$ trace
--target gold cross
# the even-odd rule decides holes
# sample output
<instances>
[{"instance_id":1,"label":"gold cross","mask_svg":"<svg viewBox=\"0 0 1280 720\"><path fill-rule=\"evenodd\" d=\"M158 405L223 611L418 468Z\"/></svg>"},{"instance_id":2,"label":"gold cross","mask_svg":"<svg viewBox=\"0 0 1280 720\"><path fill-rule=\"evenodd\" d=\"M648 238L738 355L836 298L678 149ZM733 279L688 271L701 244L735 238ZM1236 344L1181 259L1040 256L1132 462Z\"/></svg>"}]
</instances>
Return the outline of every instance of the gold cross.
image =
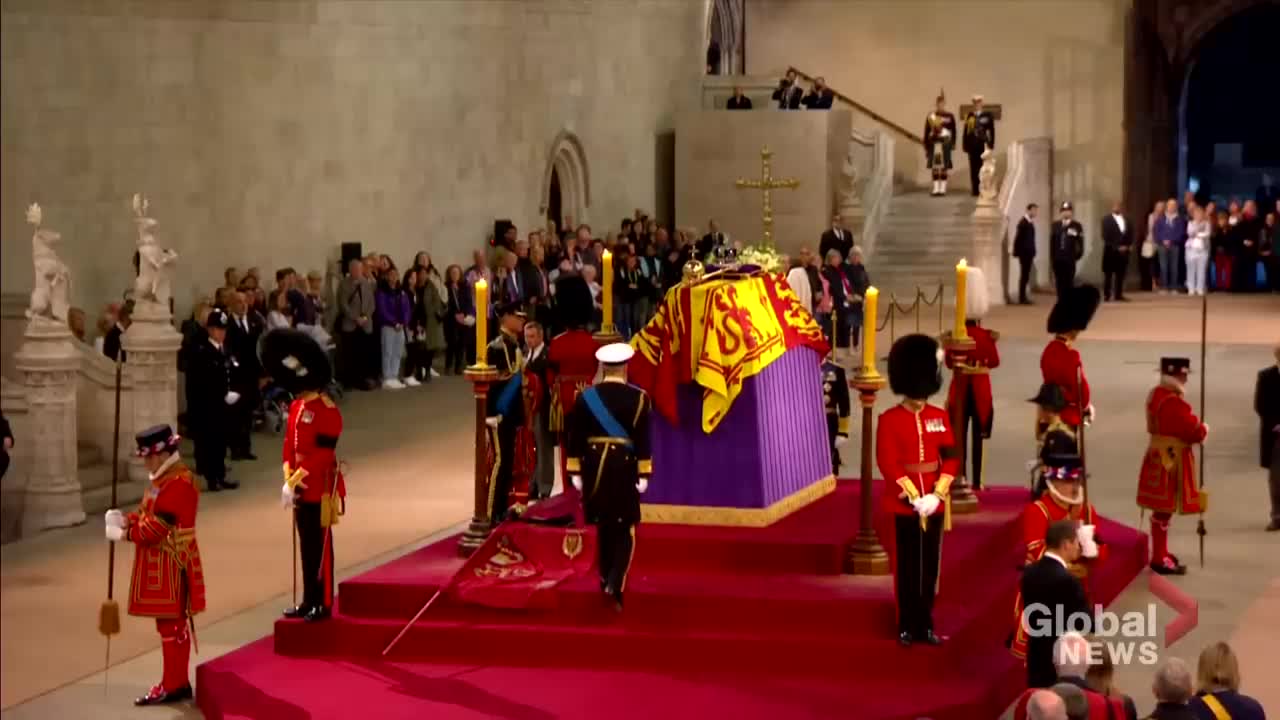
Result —
<instances>
[{"instance_id":1,"label":"gold cross","mask_svg":"<svg viewBox=\"0 0 1280 720\"><path fill-rule=\"evenodd\" d=\"M773 225L773 215L771 203L771 189L796 189L801 182L795 178L777 179L771 175L771 164L770 160L772 153L766 146L761 149L762 174L760 179L750 180L739 178L735 183L736 189L760 189L762 194L763 247L773 249L772 231Z\"/></svg>"}]
</instances>

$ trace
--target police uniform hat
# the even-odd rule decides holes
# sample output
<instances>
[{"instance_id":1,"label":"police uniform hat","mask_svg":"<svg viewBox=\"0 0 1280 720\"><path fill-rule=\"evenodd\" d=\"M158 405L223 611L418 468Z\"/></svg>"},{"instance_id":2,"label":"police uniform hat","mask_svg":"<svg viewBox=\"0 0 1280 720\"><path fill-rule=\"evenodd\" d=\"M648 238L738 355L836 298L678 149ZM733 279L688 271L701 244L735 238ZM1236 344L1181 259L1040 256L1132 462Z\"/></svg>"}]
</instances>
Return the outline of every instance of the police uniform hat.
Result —
<instances>
[{"instance_id":1,"label":"police uniform hat","mask_svg":"<svg viewBox=\"0 0 1280 720\"><path fill-rule=\"evenodd\" d=\"M261 338L259 352L261 364L274 381L290 392L318 391L327 387L332 380L332 369L327 353L309 333L290 328L279 328L268 332Z\"/></svg>"},{"instance_id":2,"label":"police uniform hat","mask_svg":"<svg viewBox=\"0 0 1280 720\"><path fill-rule=\"evenodd\" d=\"M179 446L180 438L167 423L151 427L136 434L135 439L137 445L136 456L145 457L167 452L174 452Z\"/></svg>"},{"instance_id":3,"label":"police uniform hat","mask_svg":"<svg viewBox=\"0 0 1280 720\"><path fill-rule=\"evenodd\" d=\"M1060 206L1060 212L1067 211L1073 211L1073 206L1070 201L1064 201Z\"/></svg>"},{"instance_id":4,"label":"police uniform hat","mask_svg":"<svg viewBox=\"0 0 1280 720\"><path fill-rule=\"evenodd\" d=\"M1191 359L1184 357L1163 357L1160 361L1160 372L1164 375L1178 375L1190 373Z\"/></svg>"},{"instance_id":5,"label":"police uniform hat","mask_svg":"<svg viewBox=\"0 0 1280 720\"><path fill-rule=\"evenodd\" d=\"M559 277L555 284L555 293L556 311L562 325L567 328L576 329L584 328L590 323L594 305L589 285L579 274Z\"/></svg>"},{"instance_id":6,"label":"police uniform hat","mask_svg":"<svg viewBox=\"0 0 1280 720\"><path fill-rule=\"evenodd\" d=\"M595 354L596 359L601 363L605 365L612 366L625 365L634 355L634 349L627 343L620 342L606 345L598 349Z\"/></svg>"},{"instance_id":7,"label":"police uniform hat","mask_svg":"<svg viewBox=\"0 0 1280 720\"><path fill-rule=\"evenodd\" d=\"M1101 292L1093 285L1083 285L1070 288L1065 295L1056 302L1047 319L1047 332L1055 334L1086 330L1101 302Z\"/></svg>"},{"instance_id":8,"label":"police uniform hat","mask_svg":"<svg viewBox=\"0 0 1280 720\"><path fill-rule=\"evenodd\" d=\"M521 318L525 318L526 314L523 309L523 303L518 301L510 301L498 305L496 309L497 315L501 317L509 315L514 315Z\"/></svg>"},{"instance_id":9,"label":"police uniform hat","mask_svg":"<svg viewBox=\"0 0 1280 720\"><path fill-rule=\"evenodd\" d=\"M937 393L942 386L941 369L940 346L934 338L920 334L911 334L898 339L891 348L888 360L889 380L892 391L896 394L912 399L925 399Z\"/></svg>"},{"instance_id":10,"label":"police uniform hat","mask_svg":"<svg viewBox=\"0 0 1280 720\"><path fill-rule=\"evenodd\" d=\"M1067 406L1065 395L1061 387L1056 384L1050 383L1044 383L1040 387L1036 396L1027 400L1053 412L1059 412Z\"/></svg>"},{"instance_id":11,"label":"police uniform hat","mask_svg":"<svg viewBox=\"0 0 1280 720\"><path fill-rule=\"evenodd\" d=\"M206 329L212 329L220 328L225 329L229 326L230 319L225 309L219 306L212 309L209 314L206 321Z\"/></svg>"}]
</instances>

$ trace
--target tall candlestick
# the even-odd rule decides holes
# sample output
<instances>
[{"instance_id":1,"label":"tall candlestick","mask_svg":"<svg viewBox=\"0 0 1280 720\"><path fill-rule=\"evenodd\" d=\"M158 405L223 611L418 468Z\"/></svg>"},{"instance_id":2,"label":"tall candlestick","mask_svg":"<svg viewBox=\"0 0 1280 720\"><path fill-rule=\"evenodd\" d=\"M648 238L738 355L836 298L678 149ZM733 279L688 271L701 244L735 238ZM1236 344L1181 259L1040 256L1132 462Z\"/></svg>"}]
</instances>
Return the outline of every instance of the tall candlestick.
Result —
<instances>
[{"instance_id":1,"label":"tall candlestick","mask_svg":"<svg viewBox=\"0 0 1280 720\"><path fill-rule=\"evenodd\" d=\"M876 287L872 286L867 288L864 295L863 344L863 373L870 376L876 372L876 333L878 309L878 298L879 292Z\"/></svg>"},{"instance_id":2,"label":"tall candlestick","mask_svg":"<svg viewBox=\"0 0 1280 720\"><path fill-rule=\"evenodd\" d=\"M605 333L612 333L614 328L613 317L613 284L614 280L613 263L613 256L610 250L605 249L602 256L602 323L601 331Z\"/></svg>"},{"instance_id":3,"label":"tall candlestick","mask_svg":"<svg viewBox=\"0 0 1280 720\"><path fill-rule=\"evenodd\" d=\"M956 266L955 328L952 335L958 339L968 337L965 324L966 318L967 274L968 268L966 259L962 258Z\"/></svg>"},{"instance_id":4,"label":"tall candlestick","mask_svg":"<svg viewBox=\"0 0 1280 720\"><path fill-rule=\"evenodd\" d=\"M476 366L483 367L487 365L486 357L487 339L487 328L489 311L488 302L488 283L483 277L476 281L474 288L475 298L476 321L475 325L476 335Z\"/></svg>"}]
</instances>

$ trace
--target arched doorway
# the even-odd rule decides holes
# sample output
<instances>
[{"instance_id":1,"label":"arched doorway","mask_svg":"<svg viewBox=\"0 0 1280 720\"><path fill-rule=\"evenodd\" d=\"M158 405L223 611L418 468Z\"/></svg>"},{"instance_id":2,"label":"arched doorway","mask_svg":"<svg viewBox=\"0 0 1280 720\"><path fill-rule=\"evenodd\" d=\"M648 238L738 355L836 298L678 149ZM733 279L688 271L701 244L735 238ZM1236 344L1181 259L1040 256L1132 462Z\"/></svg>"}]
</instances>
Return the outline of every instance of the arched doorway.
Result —
<instances>
[{"instance_id":1,"label":"arched doorway","mask_svg":"<svg viewBox=\"0 0 1280 720\"><path fill-rule=\"evenodd\" d=\"M1280 113L1280 98L1263 88L1275 87L1275 38L1280 36L1280 3L1253 6L1221 22L1204 36L1192 54L1182 85L1179 105L1178 168L1178 189L1197 189L1201 199L1253 198L1264 173L1274 177L1280 165L1280 144L1275 141L1275 119Z\"/></svg>"},{"instance_id":2,"label":"arched doorway","mask_svg":"<svg viewBox=\"0 0 1280 720\"><path fill-rule=\"evenodd\" d=\"M707 43L709 47L714 42L719 49L719 69L712 74L727 75L744 74L745 62L744 21L745 13L745 0L712 0L710 16L708 20Z\"/></svg>"},{"instance_id":3,"label":"arched doorway","mask_svg":"<svg viewBox=\"0 0 1280 720\"><path fill-rule=\"evenodd\" d=\"M549 219L553 219L562 232L589 221L590 193L590 177L589 168L583 147L576 134L563 129L552 142L542 184L540 213Z\"/></svg>"}]
</instances>

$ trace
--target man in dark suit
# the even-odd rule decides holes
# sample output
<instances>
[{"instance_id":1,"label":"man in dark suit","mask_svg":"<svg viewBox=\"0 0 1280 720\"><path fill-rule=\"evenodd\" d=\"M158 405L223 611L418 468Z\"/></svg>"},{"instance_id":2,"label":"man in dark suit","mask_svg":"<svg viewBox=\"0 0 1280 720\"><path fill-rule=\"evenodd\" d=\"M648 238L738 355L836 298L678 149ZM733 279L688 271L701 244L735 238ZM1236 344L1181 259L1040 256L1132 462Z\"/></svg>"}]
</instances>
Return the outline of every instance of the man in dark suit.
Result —
<instances>
[{"instance_id":1,"label":"man in dark suit","mask_svg":"<svg viewBox=\"0 0 1280 720\"><path fill-rule=\"evenodd\" d=\"M825 81L823 77L817 77L811 90L802 98L802 104L808 109L831 109L834 101L834 94L832 90L825 85Z\"/></svg>"},{"instance_id":2,"label":"man in dark suit","mask_svg":"<svg viewBox=\"0 0 1280 720\"><path fill-rule=\"evenodd\" d=\"M550 366L544 328L537 321L529 321L524 324L523 332L527 353L524 366L525 380L525 391L528 395L528 405L533 411L532 416L525 419L531 425L534 438L536 460L529 490L530 500L551 497L555 478L555 456L556 441L550 429L550 410L552 399L550 391Z\"/></svg>"},{"instance_id":3,"label":"man in dark suit","mask_svg":"<svg viewBox=\"0 0 1280 720\"><path fill-rule=\"evenodd\" d=\"M116 322L104 337L103 354L114 361L118 359L124 363L127 359L126 355L122 349L122 336L127 330L131 323L131 316L133 309L133 301L126 301L118 312Z\"/></svg>"},{"instance_id":4,"label":"man in dark suit","mask_svg":"<svg viewBox=\"0 0 1280 720\"><path fill-rule=\"evenodd\" d=\"M1018 260L1020 268L1019 273L1019 303L1025 305L1032 304L1027 294L1027 289L1030 279L1036 253L1035 227L1034 223L1038 210L1037 204L1031 203L1026 206L1026 212L1017 224L1013 242L1012 253Z\"/></svg>"},{"instance_id":5,"label":"man in dark suit","mask_svg":"<svg viewBox=\"0 0 1280 720\"><path fill-rule=\"evenodd\" d=\"M243 293L236 292L232 294L230 312L230 324L227 331L227 353L238 363L231 377L231 388L241 396L231 409L231 425L228 442L232 460L254 460L251 441L253 414L259 402L259 380L262 376L262 368L258 358L258 342L265 328L265 322L261 315L248 307L247 299Z\"/></svg>"},{"instance_id":6,"label":"man in dark suit","mask_svg":"<svg viewBox=\"0 0 1280 720\"><path fill-rule=\"evenodd\" d=\"M711 219L708 226L709 232L698 241L696 259L701 260L711 253L715 248L727 245L728 239L726 235L720 230L716 221Z\"/></svg>"},{"instance_id":7,"label":"man in dark suit","mask_svg":"<svg viewBox=\"0 0 1280 720\"><path fill-rule=\"evenodd\" d=\"M1260 421L1260 464L1269 470L1268 478L1271 503L1270 521L1266 529L1271 532L1280 531L1280 344L1274 348L1275 364L1259 372L1255 387L1255 409Z\"/></svg>"},{"instance_id":8,"label":"man in dark suit","mask_svg":"<svg viewBox=\"0 0 1280 720\"><path fill-rule=\"evenodd\" d=\"M852 234L848 229L844 228L842 217L838 213L832 217L831 227L822 234L819 247L819 258L826 258L828 251L834 249L839 251L843 261L848 262L854 242Z\"/></svg>"},{"instance_id":9,"label":"man in dark suit","mask_svg":"<svg viewBox=\"0 0 1280 720\"><path fill-rule=\"evenodd\" d=\"M1060 208L1060 220L1054 223L1051 231L1050 246L1051 261L1058 297L1063 298L1075 284L1076 264L1084 255L1084 232L1081 224L1073 218L1073 205L1069 202L1063 202Z\"/></svg>"},{"instance_id":10,"label":"man in dark suit","mask_svg":"<svg viewBox=\"0 0 1280 720\"><path fill-rule=\"evenodd\" d=\"M1072 520L1061 520L1050 525L1046 533L1045 544L1046 550L1039 560L1025 568L1021 580L1021 593L1024 603L1022 622L1029 637L1027 645L1027 687L1050 688L1058 679L1053 654L1055 643L1070 627L1057 627L1057 618L1062 617L1067 626L1083 621L1072 617L1078 613L1091 619L1090 608L1081 582L1068 569L1069 564L1077 561L1081 555L1081 543L1077 536L1077 524Z\"/></svg>"},{"instance_id":11,"label":"man in dark suit","mask_svg":"<svg viewBox=\"0 0 1280 720\"><path fill-rule=\"evenodd\" d=\"M1112 212L1103 219L1101 228L1104 247L1102 266L1104 277L1103 300L1127 301L1123 293L1123 286L1133 242L1133 226L1124 215L1122 204L1117 200L1113 205Z\"/></svg>"},{"instance_id":12,"label":"man in dark suit","mask_svg":"<svg viewBox=\"0 0 1280 720\"><path fill-rule=\"evenodd\" d=\"M734 86L733 95L727 100L726 108L732 110L749 110L753 108L751 99L743 94L741 86Z\"/></svg>"},{"instance_id":13,"label":"man in dark suit","mask_svg":"<svg viewBox=\"0 0 1280 720\"><path fill-rule=\"evenodd\" d=\"M785 110L795 110L800 108L803 95L802 91L798 85L796 72L790 69L784 78L779 81L779 85L772 93L772 99L778 102L778 109Z\"/></svg>"}]
</instances>

